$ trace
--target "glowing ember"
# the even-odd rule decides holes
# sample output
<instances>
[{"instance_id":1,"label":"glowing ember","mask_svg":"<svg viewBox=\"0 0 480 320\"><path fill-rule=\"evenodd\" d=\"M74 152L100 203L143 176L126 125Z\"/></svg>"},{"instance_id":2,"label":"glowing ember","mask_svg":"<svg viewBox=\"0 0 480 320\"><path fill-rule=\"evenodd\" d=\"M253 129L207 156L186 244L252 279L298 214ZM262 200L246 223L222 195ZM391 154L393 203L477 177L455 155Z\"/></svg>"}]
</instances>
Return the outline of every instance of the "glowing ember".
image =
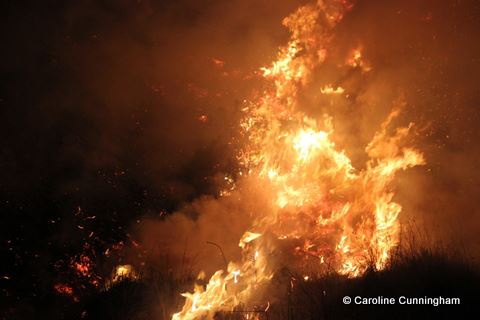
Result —
<instances>
[{"instance_id":1,"label":"glowing ember","mask_svg":"<svg viewBox=\"0 0 480 320\"><path fill-rule=\"evenodd\" d=\"M54 287L54 289L57 293L69 296L72 296L73 294L73 289L71 286L64 284L55 284Z\"/></svg>"},{"instance_id":2,"label":"glowing ember","mask_svg":"<svg viewBox=\"0 0 480 320\"><path fill-rule=\"evenodd\" d=\"M82 254L79 258L77 262L76 260L73 264L76 271L79 276L89 277L91 273L92 263L90 258L86 255Z\"/></svg>"},{"instance_id":3,"label":"glowing ember","mask_svg":"<svg viewBox=\"0 0 480 320\"><path fill-rule=\"evenodd\" d=\"M198 121L199 121L203 123L206 123L208 120L208 116L206 115L200 115L199 117L198 115L198 119L197 117Z\"/></svg>"},{"instance_id":4,"label":"glowing ember","mask_svg":"<svg viewBox=\"0 0 480 320\"><path fill-rule=\"evenodd\" d=\"M264 77L274 85L257 100L244 108L246 115L241 125L249 141L238 157L243 167L241 177L262 183L271 200L273 209L257 213L255 220L239 242L245 257L241 264L229 263L227 272L216 271L205 288L196 285L193 293L183 293L187 300L181 311L173 315L173 319L213 319L216 312L233 310L239 303L248 304L259 289L273 277L275 270L288 262L288 257L279 262L272 253L279 247L292 248L292 250L280 250L293 256L296 263L307 263L320 273L328 267L343 275L350 277L360 276L370 267L382 270L388 262L390 252L398 243L400 205L392 201L393 194L390 188L396 172L424 163L423 155L413 149L399 146L400 141L408 134L413 125L399 129L389 136L389 126L399 111L392 112L365 150L370 159L363 170L355 169L344 151L338 150L332 139L334 132L332 118L327 115L317 119L307 116L299 107L298 91L309 82L313 69L327 59L326 45L331 30L351 6L345 1L333 1L327 4L320 0L317 4L303 6L282 22L290 29L292 39L281 49L277 60L269 67L262 68ZM359 49L355 49L345 66L369 70ZM328 85L319 90L324 94L338 94L346 92L344 88ZM311 277L304 274L303 279L307 282Z\"/></svg>"}]
</instances>

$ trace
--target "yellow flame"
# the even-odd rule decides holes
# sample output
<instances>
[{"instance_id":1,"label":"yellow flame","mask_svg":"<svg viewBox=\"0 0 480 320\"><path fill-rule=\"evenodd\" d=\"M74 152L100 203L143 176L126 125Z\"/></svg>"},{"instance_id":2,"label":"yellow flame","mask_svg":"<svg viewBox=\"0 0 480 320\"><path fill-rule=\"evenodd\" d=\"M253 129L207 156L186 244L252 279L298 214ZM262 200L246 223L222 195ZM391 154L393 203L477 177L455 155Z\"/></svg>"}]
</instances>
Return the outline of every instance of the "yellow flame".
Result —
<instances>
[{"instance_id":1,"label":"yellow flame","mask_svg":"<svg viewBox=\"0 0 480 320\"><path fill-rule=\"evenodd\" d=\"M249 231L245 232L239 243L245 258L239 264L229 263L227 272L221 271L214 273L206 287L195 286L193 293L183 293L187 300L181 311L173 315L173 320L213 319L215 312L231 310L241 302L245 304L262 283L268 282L272 278L278 263L269 258L276 242L267 240L273 237L277 241L296 241L295 257L306 260L315 256L316 268L333 268L340 274L353 278L362 275L373 262L376 269L383 269L388 262L390 252L398 243L400 205L392 201L393 195L389 187L397 172L424 163L423 155L412 148L399 147L400 143L409 133L414 124L397 129L393 135L389 135L389 127L393 119L400 113L397 109L392 112L365 149L370 159L363 170L355 169L344 151L338 149L332 139L334 133L332 118L326 115L318 119L310 118L299 109L298 91L309 82L312 71L326 59L328 53L324 45L328 42L330 31L342 18L345 11L352 6L345 1L319 1L315 4L305 5L283 20L283 24L291 31L291 39L286 46L280 49L278 59L268 67L262 68L263 76L274 85L257 100L244 107L245 117L240 125L249 140L238 157L242 166L241 175L245 179L251 177L263 184L266 191L272 194L272 209L258 214ZM363 71L370 70L360 49L355 49L345 64ZM324 94L338 94L346 92L343 87L328 85L319 90ZM310 275L303 275L305 281L310 279Z\"/></svg>"},{"instance_id":2,"label":"yellow flame","mask_svg":"<svg viewBox=\"0 0 480 320\"><path fill-rule=\"evenodd\" d=\"M127 264L125 265L120 265L116 266L113 272L111 280L111 284L121 280L126 279L137 279L138 275L135 271L132 265ZM107 283L107 288L109 285L109 283Z\"/></svg>"},{"instance_id":3,"label":"yellow flame","mask_svg":"<svg viewBox=\"0 0 480 320\"><path fill-rule=\"evenodd\" d=\"M332 87L334 86L328 85L321 88L320 91L323 94L341 94L345 92L345 89L341 87L335 87L337 88Z\"/></svg>"}]
</instances>

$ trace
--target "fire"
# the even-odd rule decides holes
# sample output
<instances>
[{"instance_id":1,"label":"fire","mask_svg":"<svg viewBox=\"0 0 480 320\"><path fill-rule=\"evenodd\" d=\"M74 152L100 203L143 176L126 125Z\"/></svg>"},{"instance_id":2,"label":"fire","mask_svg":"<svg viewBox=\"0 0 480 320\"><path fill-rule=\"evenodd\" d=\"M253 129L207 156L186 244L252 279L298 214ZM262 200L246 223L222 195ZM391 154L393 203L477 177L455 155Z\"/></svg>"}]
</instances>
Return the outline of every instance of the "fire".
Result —
<instances>
[{"instance_id":1,"label":"fire","mask_svg":"<svg viewBox=\"0 0 480 320\"><path fill-rule=\"evenodd\" d=\"M297 157L299 161L307 162L312 155L316 150L320 149L328 143L328 135L326 132L322 131L317 132L311 129L299 131L297 135L293 138L293 147L297 153Z\"/></svg>"},{"instance_id":2,"label":"fire","mask_svg":"<svg viewBox=\"0 0 480 320\"><path fill-rule=\"evenodd\" d=\"M368 268L383 269L387 264L391 250L398 244L400 205L392 201L394 194L390 187L397 171L424 164L423 155L412 148L402 147L402 142L412 129L413 124L390 133L391 124L400 111L396 109L390 114L365 150L370 159L363 169L354 168L350 159L343 150L339 150L333 140L334 131L333 120L328 114L317 119L310 117L300 109L298 94L302 87L308 84L313 70L327 59L327 45L331 30L351 7L349 3L340 0L327 3L323 1L301 7L282 22L291 31L291 41L280 50L278 58L271 66L262 68L263 76L273 84L261 97L247 105L241 126L248 142L237 157L243 168L239 175L244 179L256 179L271 196L273 210L258 213L251 225L239 242L245 258L239 263L230 263L226 272L222 270L215 272L205 287L196 285L192 293L183 293L187 300L181 311L173 315L173 320L213 319L216 312L233 310L239 303L248 304L259 289L273 277L276 269L293 260L290 267L311 266L320 274L330 268L343 275L350 277L361 276ZM346 67L360 67L364 72L369 70L360 49L356 49L345 63ZM326 85L319 90L324 94L339 94L347 91L340 86ZM290 256L274 259L272 254L278 247L287 248ZM303 278L307 282L311 277L304 273Z\"/></svg>"},{"instance_id":3,"label":"fire","mask_svg":"<svg viewBox=\"0 0 480 320\"><path fill-rule=\"evenodd\" d=\"M116 282L120 280L129 278L130 279L136 279L137 275L132 265L117 265L115 269L114 274L113 272L112 282Z\"/></svg>"},{"instance_id":4,"label":"fire","mask_svg":"<svg viewBox=\"0 0 480 320\"><path fill-rule=\"evenodd\" d=\"M371 70L371 68L363 59L362 49L360 48L355 48L351 53L347 59L346 64L351 67L354 68L360 68L363 72L367 72Z\"/></svg>"},{"instance_id":5,"label":"fire","mask_svg":"<svg viewBox=\"0 0 480 320\"><path fill-rule=\"evenodd\" d=\"M345 89L341 87L338 87L334 88L333 86L329 85L327 85L320 89L320 92L323 94L341 94L345 92Z\"/></svg>"},{"instance_id":6,"label":"fire","mask_svg":"<svg viewBox=\"0 0 480 320\"><path fill-rule=\"evenodd\" d=\"M129 264L124 264L126 265L117 265L112 272L111 277L105 281L105 288L109 289L113 286L112 285L118 282L126 280L136 280L140 278L140 274L137 272L133 266Z\"/></svg>"}]
</instances>

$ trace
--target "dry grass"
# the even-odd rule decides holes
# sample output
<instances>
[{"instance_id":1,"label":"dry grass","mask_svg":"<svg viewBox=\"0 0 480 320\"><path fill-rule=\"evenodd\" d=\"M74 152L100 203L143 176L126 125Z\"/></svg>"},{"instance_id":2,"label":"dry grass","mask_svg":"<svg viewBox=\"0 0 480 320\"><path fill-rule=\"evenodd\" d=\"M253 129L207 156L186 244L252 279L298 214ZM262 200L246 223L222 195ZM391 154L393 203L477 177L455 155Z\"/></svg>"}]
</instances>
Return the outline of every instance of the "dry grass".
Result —
<instances>
[{"instance_id":1,"label":"dry grass","mask_svg":"<svg viewBox=\"0 0 480 320\"><path fill-rule=\"evenodd\" d=\"M293 274L288 269L281 270L272 282L272 292L276 293L267 299L271 302L268 312L246 312L253 309L240 306L233 312L218 314L216 320L236 320L245 319L248 313L250 319L289 320L326 319L418 319L461 318L474 309L474 305L480 301L480 275L479 268L461 248L448 246L439 243L420 246L426 241L419 241L418 234L414 237L403 237L401 244L393 253L390 263L385 270L377 271L372 267L363 277L352 279L331 272L305 281L301 275ZM178 294L191 288L194 278L186 272L181 273L152 268L147 275L136 281L125 279L93 298L88 307L88 319L136 319L170 319L172 313L180 309L184 299ZM378 297L379 296L397 298L401 295L411 297L459 297L463 303L459 306L415 306L385 305L381 306L345 305L341 302L344 296Z\"/></svg>"}]
</instances>

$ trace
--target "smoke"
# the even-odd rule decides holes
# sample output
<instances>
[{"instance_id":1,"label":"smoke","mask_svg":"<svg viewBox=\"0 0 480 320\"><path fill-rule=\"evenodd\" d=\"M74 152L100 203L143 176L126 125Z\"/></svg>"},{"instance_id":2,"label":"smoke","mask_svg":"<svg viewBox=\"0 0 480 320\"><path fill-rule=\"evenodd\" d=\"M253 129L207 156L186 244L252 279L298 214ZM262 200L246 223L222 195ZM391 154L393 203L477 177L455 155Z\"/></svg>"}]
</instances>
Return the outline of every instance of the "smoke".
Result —
<instances>
[{"instance_id":1,"label":"smoke","mask_svg":"<svg viewBox=\"0 0 480 320\"><path fill-rule=\"evenodd\" d=\"M440 4L432 1L420 2L361 2L346 20L340 42L347 43L353 29L355 34L354 39L365 48L365 56L372 60L372 78L363 83L364 89L359 99L366 104L360 105L364 129L372 122L367 119L375 119L375 113L382 113L400 93L406 104L403 116L403 122L415 121L417 129L416 143L426 156L428 167L415 169L402 175L398 187L398 201L405 207L402 216L406 222L411 218L422 223L431 237L448 242L454 241L473 253L478 251L476 231L479 227L478 210L473 200L478 191L479 176L475 169L474 159L479 155L478 143L479 131L474 128L478 118L479 91L473 85L480 69L477 57L480 48L473 38L479 24L473 17L480 7L472 2L451 2Z\"/></svg>"},{"instance_id":2,"label":"smoke","mask_svg":"<svg viewBox=\"0 0 480 320\"><path fill-rule=\"evenodd\" d=\"M157 259L169 259L173 266L182 266L198 272L203 271L209 274L222 269L226 270L227 264L231 261L239 261L241 257L241 251L239 247L239 241L243 234L251 225L252 221L263 213L272 211L270 198L260 183L251 179L242 179L236 189L228 197L216 198L209 196L202 197L183 207L178 211L167 217L162 221L154 220L146 220L139 227L143 249L149 253L146 258L151 261Z\"/></svg>"},{"instance_id":3,"label":"smoke","mask_svg":"<svg viewBox=\"0 0 480 320\"><path fill-rule=\"evenodd\" d=\"M476 253L476 231L478 227L478 210L472 200L478 191L474 160L479 151L475 142L479 132L473 128L478 115L474 107L480 96L474 85L479 66L476 56L479 49L474 39L476 24L473 14L466 12L472 3L446 3L442 5L433 2L375 1L359 1L334 32L334 37L328 45L327 61L316 70L312 82L301 91L302 106L307 114L317 116L326 113L333 115L336 142L352 158L356 168L363 168L366 158L365 147L390 111L401 106L402 112L398 125L415 122L415 134L411 142L424 152L428 162L427 166L401 174L397 188L397 200L403 207L402 220L405 224L418 223L433 241L452 242ZM156 222L147 227L146 238L162 238L162 233L170 240L170 231L184 236L201 247L183 245L194 251L205 252L206 242L211 239L224 245L230 256L235 256L237 242L242 232L248 229L244 211L238 205L229 210L225 206L226 199L200 199L163 222ZM368 72L350 71L342 65L356 49L361 50L363 62L368 66ZM320 88L331 83L347 90L349 94L327 99L318 93ZM200 268L211 268L212 257L208 257L207 264L199 263ZM177 254L182 252L182 248L170 243L167 247L178 249ZM185 214L185 210L196 212L192 215ZM246 197L243 193L236 196Z\"/></svg>"}]
</instances>

